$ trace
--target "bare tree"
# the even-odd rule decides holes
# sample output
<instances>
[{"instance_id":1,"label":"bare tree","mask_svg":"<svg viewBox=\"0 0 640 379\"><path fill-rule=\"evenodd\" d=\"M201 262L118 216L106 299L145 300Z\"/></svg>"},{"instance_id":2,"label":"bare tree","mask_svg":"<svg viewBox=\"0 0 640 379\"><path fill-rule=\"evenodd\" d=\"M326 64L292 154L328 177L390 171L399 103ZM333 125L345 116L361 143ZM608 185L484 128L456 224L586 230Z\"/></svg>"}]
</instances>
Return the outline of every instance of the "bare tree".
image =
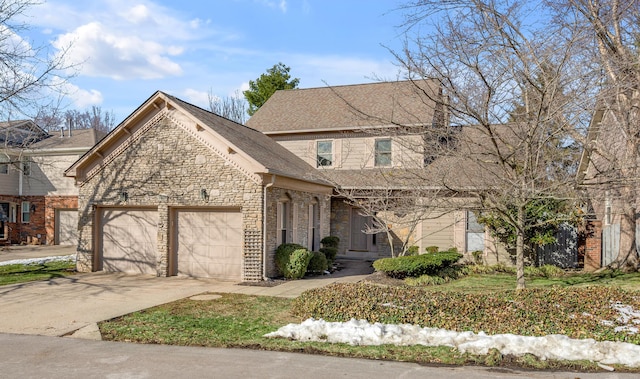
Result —
<instances>
[{"instance_id":1,"label":"bare tree","mask_svg":"<svg viewBox=\"0 0 640 379\"><path fill-rule=\"evenodd\" d=\"M64 83L65 71L70 68L64 61L66 49L52 54L48 45L35 46L21 37L20 33L28 29L28 25L21 20L29 8L40 3L36 0L0 0L0 119L8 121L33 117L41 104L49 104L57 98L56 94Z\"/></svg>"},{"instance_id":2,"label":"bare tree","mask_svg":"<svg viewBox=\"0 0 640 379\"><path fill-rule=\"evenodd\" d=\"M246 122L248 116L247 109L247 103L243 96L237 90L235 95L221 98L215 95L210 91L208 95L209 107L212 112L236 122L242 124Z\"/></svg>"},{"instance_id":3,"label":"bare tree","mask_svg":"<svg viewBox=\"0 0 640 379\"><path fill-rule=\"evenodd\" d=\"M573 199L575 171L568 165L557 164L568 160L566 147L576 142L576 131L584 120L584 110L590 106L573 100L584 99L590 83L582 79L580 54L581 42L567 25L555 24L546 19L532 20L536 5L523 1L438 1L422 0L407 5L406 42L404 51L393 53L410 78L436 78L441 84L445 97L432 99L447 110L454 124L460 125L460 130L455 136L454 148L442 149L425 171L430 181L448 189L453 196L473 198L480 210L501 218L516 231L515 251L518 289L524 288L525 238L528 228L541 220L527 219L526 207L539 198Z\"/></svg>"},{"instance_id":4,"label":"bare tree","mask_svg":"<svg viewBox=\"0 0 640 379\"><path fill-rule=\"evenodd\" d=\"M547 3L554 12L556 22L574 29L575 34L582 37L584 65L597 68L592 74L595 82L591 96L598 99L598 109L593 109L594 121L589 134L590 166L583 183L599 202L606 197L612 199L619 208L620 236L620 251L612 267L637 269L639 260L636 243L636 229L638 221L638 189L640 174L639 156L640 146L640 72L638 48L640 42L638 38L640 26L640 0L558 0Z\"/></svg>"}]
</instances>

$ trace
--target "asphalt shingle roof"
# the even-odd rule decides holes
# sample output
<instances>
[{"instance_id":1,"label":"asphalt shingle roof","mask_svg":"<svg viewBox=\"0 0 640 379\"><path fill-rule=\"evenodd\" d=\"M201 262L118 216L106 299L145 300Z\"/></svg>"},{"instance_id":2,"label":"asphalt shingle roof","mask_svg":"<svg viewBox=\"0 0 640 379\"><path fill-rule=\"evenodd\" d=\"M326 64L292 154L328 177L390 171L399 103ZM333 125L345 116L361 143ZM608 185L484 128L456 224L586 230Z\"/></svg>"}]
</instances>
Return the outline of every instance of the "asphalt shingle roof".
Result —
<instances>
[{"instance_id":1,"label":"asphalt shingle roof","mask_svg":"<svg viewBox=\"0 0 640 379\"><path fill-rule=\"evenodd\" d=\"M219 134L249 156L266 167L272 173L297 179L329 185L321 176L316 169L266 135L256 130L225 118L167 94L163 93L168 98Z\"/></svg>"},{"instance_id":2,"label":"asphalt shingle roof","mask_svg":"<svg viewBox=\"0 0 640 379\"><path fill-rule=\"evenodd\" d=\"M400 81L316 88L283 90L276 91L262 107L248 120L247 125L265 133L287 131L296 131L320 129L342 129L347 128L380 126L392 124L411 125L431 125L433 121L435 104L433 100L438 90L437 82L432 80L419 80L415 81Z\"/></svg>"}]
</instances>

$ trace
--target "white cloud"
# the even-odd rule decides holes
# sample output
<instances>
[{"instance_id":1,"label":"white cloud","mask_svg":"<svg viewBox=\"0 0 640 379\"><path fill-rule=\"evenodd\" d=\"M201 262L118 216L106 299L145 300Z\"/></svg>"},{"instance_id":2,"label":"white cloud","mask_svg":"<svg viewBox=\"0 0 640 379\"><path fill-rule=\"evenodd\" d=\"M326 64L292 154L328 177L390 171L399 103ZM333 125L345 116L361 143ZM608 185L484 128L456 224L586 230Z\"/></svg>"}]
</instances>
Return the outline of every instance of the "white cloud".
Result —
<instances>
[{"instance_id":1,"label":"white cloud","mask_svg":"<svg viewBox=\"0 0 640 379\"><path fill-rule=\"evenodd\" d=\"M121 34L107 28L99 22L92 22L79 27L71 32L59 36L57 40L53 42L54 47L61 49L65 46L71 46L66 57L71 64L80 64L80 73L90 76L104 76L119 80L126 79L153 79L183 74L179 64L171 60L168 56L175 56L181 53L183 49L178 46L169 46L150 40L145 40L131 33Z\"/></svg>"},{"instance_id":2,"label":"white cloud","mask_svg":"<svg viewBox=\"0 0 640 379\"><path fill-rule=\"evenodd\" d=\"M189 88L183 91L184 100L205 109L208 109L208 93Z\"/></svg>"},{"instance_id":3,"label":"white cloud","mask_svg":"<svg viewBox=\"0 0 640 379\"><path fill-rule=\"evenodd\" d=\"M256 2L260 3L268 7L276 9L280 9L283 13L287 13L287 1L285 0L276 1L268 0L256 0Z\"/></svg>"},{"instance_id":4,"label":"white cloud","mask_svg":"<svg viewBox=\"0 0 640 379\"><path fill-rule=\"evenodd\" d=\"M150 10L144 5L140 4L131 8L126 11L121 13L122 17L130 22L135 23L133 24L138 24L150 18Z\"/></svg>"},{"instance_id":5,"label":"white cloud","mask_svg":"<svg viewBox=\"0 0 640 379\"><path fill-rule=\"evenodd\" d=\"M83 109L95 105L101 105L104 99L101 92L95 89L88 89L90 90L83 89L59 77L54 77L52 80L52 85L54 85L72 101L74 109Z\"/></svg>"}]
</instances>

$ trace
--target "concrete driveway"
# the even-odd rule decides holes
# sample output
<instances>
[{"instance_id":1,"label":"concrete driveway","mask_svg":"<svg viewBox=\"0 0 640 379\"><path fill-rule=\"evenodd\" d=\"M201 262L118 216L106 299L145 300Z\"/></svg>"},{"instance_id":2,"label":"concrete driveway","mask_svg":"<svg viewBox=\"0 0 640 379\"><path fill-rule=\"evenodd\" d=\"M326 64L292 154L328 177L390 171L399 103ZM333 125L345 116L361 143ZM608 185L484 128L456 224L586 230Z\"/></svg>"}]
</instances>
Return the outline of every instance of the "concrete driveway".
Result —
<instances>
[{"instance_id":1,"label":"concrete driveway","mask_svg":"<svg viewBox=\"0 0 640 379\"><path fill-rule=\"evenodd\" d=\"M87 332L95 334L95 323L132 312L209 291L224 291L226 287L232 287L234 283L228 283L177 277L159 278L151 276L97 273L90 273L43 281L4 286L0 287L0 333L34 334L52 336L62 336L87 327ZM99 338L99 334L92 337Z\"/></svg>"},{"instance_id":2,"label":"concrete driveway","mask_svg":"<svg viewBox=\"0 0 640 379\"><path fill-rule=\"evenodd\" d=\"M292 298L311 288L321 287L336 282L354 282L360 280L373 270L369 262L345 260L343 264L343 269L335 274L285 282L276 286L262 286L240 285L238 283L217 281L213 279L198 279L182 277L158 277L147 275L130 275L114 273L87 273L44 281L25 283L0 287L0 333L34 334L49 336L59 336L72 335L80 338L101 339L96 323L136 311L203 293L210 292L286 297ZM63 249L40 247L34 248L25 247L2 252L0 260L69 254L67 250Z\"/></svg>"}]
</instances>

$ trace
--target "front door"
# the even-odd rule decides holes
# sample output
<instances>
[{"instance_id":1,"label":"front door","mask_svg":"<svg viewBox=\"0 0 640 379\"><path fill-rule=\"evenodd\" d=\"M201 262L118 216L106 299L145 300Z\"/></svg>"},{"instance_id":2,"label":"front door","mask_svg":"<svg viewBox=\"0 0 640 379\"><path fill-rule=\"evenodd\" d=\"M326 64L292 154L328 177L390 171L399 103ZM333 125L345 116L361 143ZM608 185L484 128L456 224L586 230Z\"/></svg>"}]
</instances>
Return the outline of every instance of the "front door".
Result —
<instances>
[{"instance_id":1,"label":"front door","mask_svg":"<svg viewBox=\"0 0 640 379\"><path fill-rule=\"evenodd\" d=\"M369 217L360 214L360 212L356 209L352 209L351 214L351 250L360 251L368 251L368 234L365 233L366 227L369 220Z\"/></svg>"}]
</instances>

